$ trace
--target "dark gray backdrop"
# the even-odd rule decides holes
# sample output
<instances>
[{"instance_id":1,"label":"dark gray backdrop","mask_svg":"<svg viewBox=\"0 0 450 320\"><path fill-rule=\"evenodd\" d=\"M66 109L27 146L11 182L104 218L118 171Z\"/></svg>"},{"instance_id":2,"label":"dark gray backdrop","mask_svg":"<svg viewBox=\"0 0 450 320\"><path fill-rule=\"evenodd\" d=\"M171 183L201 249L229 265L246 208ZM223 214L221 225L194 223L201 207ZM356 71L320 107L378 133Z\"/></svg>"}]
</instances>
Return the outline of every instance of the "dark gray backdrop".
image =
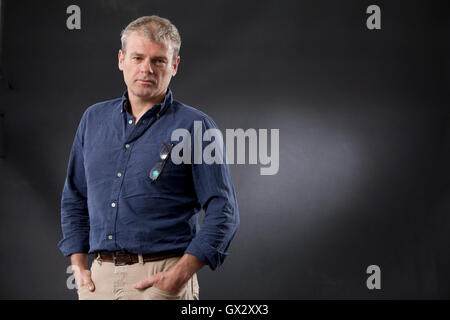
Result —
<instances>
[{"instance_id":1,"label":"dark gray backdrop","mask_svg":"<svg viewBox=\"0 0 450 320\"><path fill-rule=\"evenodd\" d=\"M61 237L60 222L60 199L73 137L83 111L93 103L120 96L125 88L117 63L120 30L132 20L143 15L157 14L170 19L179 28L182 38L180 71L171 85L175 98L200 109L212 117L221 128L280 128L280 170L276 176L260 176L258 165L231 165L240 208L241 226L230 248L228 261L216 272L204 267L199 274L201 299L398 298L450 298L450 268L449 115L449 12L443 1L260 1L211 0L195 1L42 1L4 0L3 69L9 83L1 82L0 113L4 113L4 158L0 160L0 298L75 299L76 292L66 287L68 261L55 246ZM370 31L366 28L366 9L371 3L381 6L382 30ZM75 3L81 8L82 30L69 31L66 27L66 7ZM366 286L366 267L372 264L381 266L381 290L368 290Z\"/></svg>"}]
</instances>

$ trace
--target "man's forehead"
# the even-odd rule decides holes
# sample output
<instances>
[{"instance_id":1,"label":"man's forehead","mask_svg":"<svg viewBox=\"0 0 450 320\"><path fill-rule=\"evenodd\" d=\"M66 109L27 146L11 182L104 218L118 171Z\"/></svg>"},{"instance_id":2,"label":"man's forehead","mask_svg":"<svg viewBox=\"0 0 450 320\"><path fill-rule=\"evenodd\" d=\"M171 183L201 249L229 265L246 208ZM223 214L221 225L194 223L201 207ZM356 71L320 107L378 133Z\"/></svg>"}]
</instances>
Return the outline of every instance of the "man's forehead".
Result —
<instances>
[{"instance_id":1,"label":"man's forehead","mask_svg":"<svg viewBox=\"0 0 450 320\"><path fill-rule=\"evenodd\" d=\"M137 31L130 34L127 40L127 50L138 49L143 49L149 47L153 49L157 49L170 51L172 48L172 42L165 39L158 41L151 40L142 33Z\"/></svg>"}]
</instances>

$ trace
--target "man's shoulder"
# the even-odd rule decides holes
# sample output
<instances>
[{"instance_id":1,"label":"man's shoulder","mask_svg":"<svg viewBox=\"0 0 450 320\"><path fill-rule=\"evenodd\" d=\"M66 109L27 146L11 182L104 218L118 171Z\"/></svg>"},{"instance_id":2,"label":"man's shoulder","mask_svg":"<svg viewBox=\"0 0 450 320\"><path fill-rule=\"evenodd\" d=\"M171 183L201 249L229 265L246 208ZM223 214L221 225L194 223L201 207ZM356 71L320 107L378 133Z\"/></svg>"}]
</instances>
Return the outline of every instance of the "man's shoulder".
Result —
<instances>
[{"instance_id":1,"label":"man's shoulder","mask_svg":"<svg viewBox=\"0 0 450 320\"><path fill-rule=\"evenodd\" d=\"M114 109L118 108L122 100L123 99L119 97L119 98L110 99L110 100L101 101L91 105L86 109L86 113L95 115L100 113L104 115L105 110L106 111L110 111Z\"/></svg>"},{"instance_id":2,"label":"man's shoulder","mask_svg":"<svg viewBox=\"0 0 450 320\"><path fill-rule=\"evenodd\" d=\"M177 100L173 100L173 104L172 106L175 112L180 116L186 119L191 120L212 120L210 116L209 116L198 108L196 108L181 102Z\"/></svg>"}]
</instances>

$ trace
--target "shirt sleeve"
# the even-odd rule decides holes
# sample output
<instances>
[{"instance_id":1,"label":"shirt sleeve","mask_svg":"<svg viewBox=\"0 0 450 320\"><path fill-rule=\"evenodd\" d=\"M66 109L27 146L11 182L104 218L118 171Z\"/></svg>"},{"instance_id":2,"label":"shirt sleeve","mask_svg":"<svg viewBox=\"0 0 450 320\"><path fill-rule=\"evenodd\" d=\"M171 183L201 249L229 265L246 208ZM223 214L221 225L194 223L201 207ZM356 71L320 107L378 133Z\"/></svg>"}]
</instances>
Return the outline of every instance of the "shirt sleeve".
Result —
<instances>
[{"instance_id":1,"label":"shirt sleeve","mask_svg":"<svg viewBox=\"0 0 450 320\"><path fill-rule=\"evenodd\" d=\"M191 146L192 168L193 180L197 197L205 213L201 228L191 242L185 252L196 256L213 270L220 266L228 255L227 250L239 226L240 221L236 196L229 167L226 161L226 154L222 137L218 138L216 137L209 141L202 141L201 153L212 141L216 141L217 145L221 146L217 156L214 151L212 154L222 159L222 164L217 162L208 165L203 158L201 164L196 164L194 161L195 147ZM206 118L202 120L202 132L204 133L209 129L215 129L219 132L217 126L212 119ZM190 136L193 138L192 145L201 132L195 132Z\"/></svg>"},{"instance_id":2,"label":"shirt sleeve","mask_svg":"<svg viewBox=\"0 0 450 320\"><path fill-rule=\"evenodd\" d=\"M87 206L87 190L84 165L83 148L83 136L85 125L86 111L81 120L76 133L70 154L67 174L62 192L61 205L61 224L63 236L62 240L58 243L58 247L66 257L74 253L89 253L89 216Z\"/></svg>"}]
</instances>

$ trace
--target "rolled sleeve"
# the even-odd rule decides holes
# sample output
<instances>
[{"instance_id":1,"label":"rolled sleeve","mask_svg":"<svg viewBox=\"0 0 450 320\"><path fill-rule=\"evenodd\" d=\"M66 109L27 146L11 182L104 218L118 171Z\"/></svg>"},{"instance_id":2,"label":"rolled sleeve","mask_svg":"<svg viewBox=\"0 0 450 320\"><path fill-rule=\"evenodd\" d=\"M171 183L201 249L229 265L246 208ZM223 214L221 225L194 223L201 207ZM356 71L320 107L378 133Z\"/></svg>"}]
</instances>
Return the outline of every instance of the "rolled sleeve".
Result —
<instances>
[{"instance_id":1,"label":"rolled sleeve","mask_svg":"<svg viewBox=\"0 0 450 320\"><path fill-rule=\"evenodd\" d=\"M86 111L79 124L71 150L69 160L66 179L63 188L61 202L61 224L63 236L62 240L58 243L58 247L66 257L74 253L89 253L89 217L87 205L87 190L84 166L83 147L83 136Z\"/></svg>"},{"instance_id":2,"label":"rolled sleeve","mask_svg":"<svg viewBox=\"0 0 450 320\"><path fill-rule=\"evenodd\" d=\"M199 164L192 163L192 171L194 184L197 197L205 213L201 228L191 242L185 252L196 256L213 270L222 265L228 255L227 251L237 231L240 222L237 201L229 167L226 163L226 154L222 139L219 144L222 146L222 164L218 163L207 164L203 161ZM204 132L209 129L217 129L217 126L212 119L206 117L202 122L202 131ZM202 142L203 146L202 150L205 150L205 146L210 142ZM193 133L194 139L197 133Z\"/></svg>"}]
</instances>

